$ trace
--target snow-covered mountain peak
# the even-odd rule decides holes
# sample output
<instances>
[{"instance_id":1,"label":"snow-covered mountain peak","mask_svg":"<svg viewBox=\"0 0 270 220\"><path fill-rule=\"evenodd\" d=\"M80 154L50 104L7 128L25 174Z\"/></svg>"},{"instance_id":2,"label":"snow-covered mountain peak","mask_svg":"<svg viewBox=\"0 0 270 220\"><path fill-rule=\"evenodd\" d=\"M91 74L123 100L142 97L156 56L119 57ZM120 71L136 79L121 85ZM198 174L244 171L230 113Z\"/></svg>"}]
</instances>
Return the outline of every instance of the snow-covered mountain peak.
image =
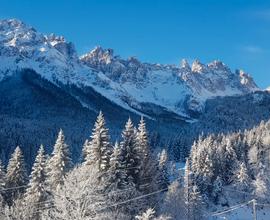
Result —
<instances>
[{"instance_id":1,"label":"snow-covered mountain peak","mask_svg":"<svg viewBox=\"0 0 270 220\"><path fill-rule=\"evenodd\" d=\"M207 67L203 64L197 59L192 63L192 72L197 73L202 73L207 71Z\"/></svg>"},{"instance_id":2,"label":"snow-covered mountain peak","mask_svg":"<svg viewBox=\"0 0 270 220\"><path fill-rule=\"evenodd\" d=\"M207 67L213 70L218 71L223 71L228 73L232 71L222 62L218 60L214 60L214 61L208 64L207 63Z\"/></svg>"},{"instance_id":3,"label":"snow-covered mountain peak","mask_svg":"<svg viewBox=\"0 0 270 220\"><path fill-rule=\"evenodd\" d=\"M135 57L131 57L127 59L123 59L119 56L115 56L113 49L104 49L100 47L96 47L95 49L84 55L80 57L81 62L90 67L97 70L102 72L113 81L123 83L128 82L132 82L140 84L145 80L143 78L148 70L148 66L142 63L137 59Z\"/></svg>"},{"instance_id":4,"label":"snow-covered mountain peak","mask_svg":"<svg viewBox=\"0 0 270 220\"><path fill-rule=\"evenodd\" d=\"M188 70L191 70L191 68L187 60L186 59L182 59L180 64L180 68Z\"/></svg>"},{"instance_id":5,"label":"snow-covered mountain peak","mask_svg":"<svg viewBox=\"0 0 270 220\"><path fill-rule=\"evenodd\" d=\"M258 89L258 88L252 77L248 74L246 73L242 70L236 70L236 73L239 75L241 84L253 91Z\"/></svg>"},{"instance_id":6,"label":"snow-covered mountain peak","mask_svg":"<svg viewBox=\"0 0 270 220\"><path fill-rule=\"evenodd\" d=\"M26 29L30 29L34 30L34 28L31 28L33 27L27 25L21 21L17 19L2 19L4 20L0 20L0 31L2 32L6 31L7 32L18 30Z\"/></svg>"},{"instance_id":7,"label":"snow-covered mountain peak","mask_svg":"<svg viewBox=\"0 0 270 220\"><path fill-rule=\"evenodd\" d=\"M111 63L114 58L113 51L112 49L103 49L102 47L98 46L93 49L93 50L86 54L80 57L81 60L89 62L88 64L93 66L98 64L100 63L107 64Z\"/></svg>"},{"instance_id":8,"label":"snow-covered mountain peak","mask_svg":"<svg viewBox=\"0 0 270 220\"><path fill-rule=\"evenodd\" d=\"M230 74L231 72L230 68L227 66L221 61L217 60L215 60L207 64L204 64L199 61L200 60L195 60L192 64L192 72L195 73L206 73L213 72L217 75Z\"/></svg>"},{"instance_id":9,"label":"snow-covered mountain peak","mask_svg":"<svg viewBox=\"0 0 270 220\"><path fill-rule=\"evenodd\" d=\"M37 32L33 27L27 25L19 20L15 19L9 19L5 20L0 20L0 45L6 49L4 50L2 49L3 54L5 52L11 55L19 55L25 58L37 58L38 53L44 53L49 51L54 48L59 52L65 57L70 58L77 58L77 57L74 45L70 42L67 42L64 37L60 36L56 36L52 34L48 36Z\"/></svg>"},{"instance_id":10,"label":"snow-covered mountain peak","mask_svg":"<svg viewBox=\"0 0 270 220\"><path fill-rule=\"evenodd\" d=\"M135 57L124 59L119 56L115 55L113 49L105 49L101 47L97 47L88 53L78 58L74 45L61 36L49 35L45 35L38 32L33 28L16 19L0 20L0 80L11 75L19 69L26 68L30 68L34 70L43 77L54 83L73 84L80 87L89 86L110 100L125 108L143 113L160 112L166 111L175 113L179 115L188 115L190 111L202 111L204 101L209 98L217 96L236 95L248 93L258 89L252 78L247 74L242 71L234 73L221 61L214 61L208 64L203 64L197 60L194 61L191 68L187 61L183 60L181 66L167 65L147 63L142 62ZM155 108L160 110L153 110Z\"/></svg>"},{"instance_id":11,"label":"snow-covered mountain peak","mask_svg":"<svg viewBox=\"0 0 270 220\"><path fill-rule=\"evenodd\" d=\"M33 46L43 41L44 41L44 36L40 34L37 33L35 29L30 26L29 26L18 20L14 19L10 19L8 20L1 20L0 23L0 42L5 45L19 48Z\"/></svg>"},{"instance_id":12,"label":"snow-covered mountain peak","mask_svg":"<svg viewBox=\"0 0 270 220\"><path fill-rule=\"evenodd\" d=\"M69 58L78 59L78 57L75 48L74 44L71 42L66 41L66 39L62 36L57 36L53 34L48 35L50 36L45 36L46 39L50 45L56 49L65 56Z\"/></svg>"}]
</instances>

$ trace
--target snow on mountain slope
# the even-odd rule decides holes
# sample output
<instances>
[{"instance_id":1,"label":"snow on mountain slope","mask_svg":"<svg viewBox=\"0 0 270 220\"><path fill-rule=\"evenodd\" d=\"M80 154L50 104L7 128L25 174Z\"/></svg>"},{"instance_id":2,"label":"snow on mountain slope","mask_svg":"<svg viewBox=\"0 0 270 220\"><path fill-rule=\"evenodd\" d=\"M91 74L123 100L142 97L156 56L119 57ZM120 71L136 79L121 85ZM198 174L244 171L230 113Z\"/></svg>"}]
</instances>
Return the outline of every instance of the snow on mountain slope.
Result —
<instances>
[{"instance_id":1,"label":"snow on mountain slope","mask_svg":"<svg viewBox=\"0 0 270 220\"><path fill-rule=\"evenodd\" d=\"M83 86L90 86L109 99L126 108L132 110L129 106L113 95L118 91L124 93L123 89L117 84L112 81L103 74L88 67L82 64L78 58L75 50L73 44L68 42L62 37L58 37L52 34L48 36L40 34L33 28L24 24L23 22L13 19L9 20L4 20L0 21L0 80L13 74L18 70L24 68L30 68L34 70L46 79L56 84L59 82L66 84L74 84L80 87Z\"/></svg>"},{"instance_id":2,"label":"snow on mountain slope","mask_svg":"<svg viewBox=\"0 0 270 220\"><path fill-rule=\"evenodd\" d=\"M74 84L80 87L89 86L110 100L125 108L136 112L143 113L150 116L154 113L169 112L183 116L187 116L192 112L199 112L203 111L205 100L212 97L243 94L254 91L258 89L252 78L241 70L234 73L226 66L222 62L216 61L206 65L202 64L198 61L193 62L192 67L184 60L181 66L177 67L170 65L166 65L143 63L132 57L126 60L114 55L113 50L109 49L105 50L100 47L96 48L88 54L78 57L74 45L63 38L52 34L48 36L37 32L35 29L18 20L12 19L0 21L0 80L15 73L18 69L27 68L34 69L38 74L57 85L60 82L64 84Z\"/></svg>"},{"instance_id":3,"label":"snow on mountain slope","mask_svg":"<svg viewBox=\"0 0 270 220\"><path fill-rule=\"evenodd\" d=\"M209 98L217 96L224 96L242 94L257 90L258 89L252 78L241 70L234 73L220 61L215 61L207 65L201 64L197 59L190 67L186 60L183 60L181 66L177 67L170 65L166 65L142 63L135 58L132 57L126 60L114 55L112 49L105 50L101 47L97 47L86 55L81 56L81 61L90 67L99 70L112 80L121 84L132 98L140 102L149 102L165 106L175 112L181 112L185 103L190 110L202 110L203 106L203 101Z\"/></svg>"}]
</instances>

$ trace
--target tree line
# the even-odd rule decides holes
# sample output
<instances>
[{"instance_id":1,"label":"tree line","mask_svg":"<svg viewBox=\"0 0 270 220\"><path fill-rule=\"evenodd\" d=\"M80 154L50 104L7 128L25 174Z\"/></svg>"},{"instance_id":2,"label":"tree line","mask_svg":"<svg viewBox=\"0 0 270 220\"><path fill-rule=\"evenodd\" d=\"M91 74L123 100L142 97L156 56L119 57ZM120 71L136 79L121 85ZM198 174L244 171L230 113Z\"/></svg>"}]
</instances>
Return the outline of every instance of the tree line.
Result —
<instances>
[{"instance_id":1,"label":"tree line","mask_svg":"<svg viewBox=\"0 0 270 220\"><path fill-rule=\"evenodd\" d=\"M85 220L92 219L107 220L112 219L167 220L171 219L192 220L207 219L212 211L217 211L220 206L230 206L237 201L242 202L248 199L255 198L265 203L269 203L270 182L268 178L270 169L270 122L263 122L253 129L235 133L201 136L193 145L185 166L179 169L169 163L166 150L156 153L151 150L145 122L142 117L138 126L134 126L130 118L126 123L121 135L121 140L112 144L103 114L100 112L96 120L91 136L83 143L81 164L73 164L69 147L65 141L64 131L60 130L51 154L47 155L42 144L37 154L30 176L28 177L22 152L18 146L12 155L6 168L1 164L0 169L0 219L17 220L31 219L38 220L44 219L53 220Z\"/></svg>"},{"instance_id":2,"label":"tree line","mask_svg":"<svg viewBox=\"0 0 270 220\"><path fill-rule=\"evenodd\" d=\"M73 165L69 148L65 141L64 132L60 130L51 155L46 154L42 145L39 149L29 177L27 175L26 168L22 152L19 147L16 148L9 161L6 171L1 164L0 171L1 213L4 219L116 219L130 219L144 211L148 207L159 207L159 195L155 194L148 196L144 196L162 189L163 191L167 190L169 183L169 177L167 167L167 154L164 149L157 157L150 149L148 137L145 122L142 118L137 128L129 118L122 132L122 138L120 143L111 144L109 130L107 129L103 114L100 112L95 123L90 139L85 141L82 151L82 163Z\"/></svg>"}]
</instances>

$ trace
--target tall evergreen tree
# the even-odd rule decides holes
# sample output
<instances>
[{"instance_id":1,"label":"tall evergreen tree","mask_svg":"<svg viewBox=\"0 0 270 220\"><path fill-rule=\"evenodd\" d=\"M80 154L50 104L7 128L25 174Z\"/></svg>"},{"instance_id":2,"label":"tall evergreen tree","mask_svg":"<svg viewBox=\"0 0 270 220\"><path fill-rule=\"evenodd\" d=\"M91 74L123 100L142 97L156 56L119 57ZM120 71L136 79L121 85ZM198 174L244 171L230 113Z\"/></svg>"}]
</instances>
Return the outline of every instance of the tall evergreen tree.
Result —
<instances>
[{"instance_id":1,"label":"tall evergreen tree","mask_svg":"<svg viewBox=\"0 0 270 220\"><path fill-rule=\"evenodd\" d=\"M202 196L197 186L195 185L194 184L191 188L190 195L189 205L190 209L191 210L189 214L188 219L198 220L202 220L203 218L203 214L204 204Z\"/></svg>"},{"instance_id":2,"label":"tall evergreen tree","mask_svg":"<svg viewBox=\"0 0 270 220\"><path fill-rule=\"evenodd\" d=\"M85 144L83 148L84 160L84 164L89 165L91 165L97 163L100 171L107 171L109 167L110 157L110 156L112 152L112 147L110 143L110 138L103 114L100 112L95 123L92 133L91 137L91 141L85 142Z\"/></svg>"},{"instance_id":3,"label":"tall evergreen tree","mask_svg":"<svg viewBox=\"0 0 270 220\"><path fill-rule=\"evenodd\" d=\"M54 190L59 186L63 184L64 178L69 170L71 169L72 165L72 163L68 146L65 142L65 137L63 133L62 129L60 129L54 148L52 155L52 156L48 161L47 169L48 169L48 181L49 191Z\"/></svg>"},{"instance_id":4,"label":"tall evergreen tree","mask_svg":"<svg viewBox=\"0 0 270 220\"><path fill-rule=\"evenodd\" d=\"M222 165L223 180L225 184L226 184L230 183L232 179L231 177L233 176L234 172L237 167L238 162L236 154L231 141L230 138L225 136L223 139L222 144L222 150L223 148L222 155Z\"/></svg>"},{"instance_id":5,"label":"tall evergreen tree","mask_svg":"<svg viewBox=\"0 0 270 220\"><path fill-rule=\"evenodd\" d=\"M138 184L139 176L140 176L141 160L140 153L138 148L136 144L136 133L135 133L133 124L130 118L129 118L122 133L122 141L120 144L121 150L123 157L123 165L124 167L127 171L128 178L130 179L129 182L132 181L136 184Z\"/></svg>"},{"instance_id":6,"label":"tall evergreen tree","mask_svg":"<svg viewBox=\"0 0 270 220\"><path fill-rule=\"evenodd\" d=\"M9 205L10 205L24 192L25 186L27 183L27 175L26 168L23 155L21 150L19 146L18 146L15 150L10 159L8 164L6 178L6 188L13 188L9 190L8 189L6 197Z\"/></svg>"},{"instance_id":7,"label":"tall evergreen tree","mask_svg":"<svg viewBox=\"0 0 270 220\"><path fill-rule=\"evenodd\" d=\"M249 190L251 181L251 179L248 174L248 171L245 164L242 162L239 166L235 172L233 179L234 184L238 190L246 191Z\"/></svg>"},{"instance_id":8,"label":"tall evergreen tree","mask_svg":"<svg viewBox=\"0 0 270 220\"><path fill-rule=\"evenodd\" d=\"M186 212L185 212L187 217L191 215L190 214L192 208L190 204L190 196L192 185L194 184L193 179L191 173L191 163L189 158L187 158L185 167L184 182L184 200L186 205L185 206Z\"/></svg>"},{"instance_id":9,"label":"tall evergreen tree","mask_svg":"<svg viewBox=\"0 0 270 220\"><path fill-rule=\"evenodd\" d=\"M139 174L137 184L138 184L141 191L145 194L157 189L159 184L157 183L160 176L158 172L159 165L157 161L154 161L150 148L146 126L144 119L141 117L136 134L136 143L137 157L139 161ZM160 169L163 165L161 163Z\"/></svg>"},{"instance_id":10,"label":"tall evergreen tree","mask_svg":"<svg viewBox=\"0 0 270 220\"><path fill-rule=\"evenodd\" d=\"M169 183L169 176L167 166L168 168L168 158L167 151L164 149L163 149L159 156L159 164L158 169L159 173L158 184L160 189L163 189L168 187Z\"/></svg>"},{"instance_id":11,"label":"tall evergreen tree","mask_svg":"<svg viewBox=\"0 0 270 220\"><path fill-rule=\"evenodd\" d=\"M124 157L122 150L118 144L116 142L113 153L110 160L110 167L108 171L110 185L107 189L108 200L108 204L113 204L128 200L129 199L133 198L139 195L136 189L134 182L129 180L128 176L127 171L125 168L124 159L123 161ZM125 204L119 207L112 207L110 211L116 212L116 211L128 214L134 209L138 209L138 201L136 201L136 203L133 202Z\"/></svg>"},{"instance_id":12,"label":"tall evergreen tree","mask_svg":"<svg viewBox=\"0 0 270 220\"><path fill-rule=\"evenodd\" d=\"M138 130L136 134L137 138L137 144L144 158L147 158L150 154L149 144L147 131L146 129L146 125L143 117L142 116L138 126Z\"/></svg>"},{"instance_id":13,"label":"tall evergreen tree","mask_svg":"<svg viewBox=\"0 0 270 220\"><path fill-rule=\"evenodd\" d=\"M223 188L223 183L222 179L218 176L217 177L213 183L212 189L211 196L213 200L214 204L217 204L219 200L219 197L222 196Z\"/></svg>"},{"instance_id":14,"label":"tall evergreen tree","mask_svg":"<svg viewBox=\"0 0 270 220\"><path fill-rule=\"evenodd\" d=\"M175 180L169 186L169 188L165 195L164 201L163 203L162 212L170 216L171 216L172 219L177 219L186 220L187 218L186 206L186 202L183 195L184 194L183 189L180 184L179 181Z\"/></svg>"},{"instance_id":15,"label":"tall evergreen tree","mask_svg":"<svg viewBox=\"0 0 270 220\"><path fill-rule=\"evenodd\" d=\"M85 162L87 154L89 153L89 145L90 147L89 141L90 140L86 139L82 147L82 156L81 154L82 158L82 162Z\"/></svg>"},{"instance_id":16,"label":"tall evergreen tree","mask_svg":"<svg viewBox=\"0 0 270 220\"><path fill-rule=\"evenodd\" d=\"M266 199L269 194L269 190L267 185L267 181L265 176L263 172L259 172L256 176L256 178L253 182L253 186L254 188L253 193L258 199L262 199L262 200Z\"/></svg>"},{"instance_id":17,"label":"tall evergreen tree","mask_svg":"<svg viewBox=\"0 0 270 220\"><path fill-rule=\"evenodd\" d=\"M111 186L110 184L110 189L115 190L121 190L127 188L128 184L127 179L127 171L124 166L123 161L123 157L120 146L119 145L117 141L116 143L113 152L112 156L111 154L109 173L110 178Z\"/></svg>"},{"instance_id":18,"label":"tall evergreen tree","mask_svg":"<svg viewBox=\"0 0 270 220\"><path fill-rule=\"evenodd\" d=\"M137 220L154 220L155 218L155 210L152 208L147 209L144 213L142 213L139 217L139 215L134 218Z\"/></svg>"},{"instance_id":19,"label":"tall evergreen tree","mask_svg":"<svg viewBox=\"0 0 270 220\"><path fill-rule=\"evenodd\" d=\"M48 197L46 189L46 180L47 176L46 171L46 157L44 149L45 148L41 145L39 150L32 168L32 171L30 177L30 181L27 188L24 199L24 203L29 210L29 219L40 219L40 213L37 211L41 208L44 208L46 204L45 201L46 201Z\"/></svg>"}]
</instances>

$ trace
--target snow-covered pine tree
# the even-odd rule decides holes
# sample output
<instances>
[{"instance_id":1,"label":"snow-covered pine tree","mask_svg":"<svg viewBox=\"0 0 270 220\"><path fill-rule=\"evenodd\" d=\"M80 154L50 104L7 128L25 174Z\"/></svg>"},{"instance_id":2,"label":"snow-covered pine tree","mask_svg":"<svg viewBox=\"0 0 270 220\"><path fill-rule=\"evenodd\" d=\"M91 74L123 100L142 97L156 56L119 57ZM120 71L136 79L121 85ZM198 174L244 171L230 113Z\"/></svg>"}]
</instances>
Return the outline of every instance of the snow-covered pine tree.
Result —
<instances>
[{"instance_id":1,"label":"snow-covered pine tree","mask_svg":"<svg viewBox=\"0 0 270 220\"><path fill-rule=\"evenodd\" d=\"M190 215L191 211L190 198L191 189L194 183L193 175L191 173L191 166L192 168L191 162L189 158L187 158L185 167L184 182L184 190L183 195L185 203L185 211L187 218ZM192 152L195 153L195 151Z\"/></svg>"},{"instance_id":2,"label":"snow-covered pine tree","mask_svg":"<svg viewBox=\"0 0 270 220\"><path fill-rule=\"evenodd\" d=\"M164 149L163 149L159 156L159 161L158 172L159 170L158 184L160 189L164 189L168 187L169 183L168 165L168 158L167 151Z\"/></svg>"},{"instance_id":3,"label":"snow-covered pine tree","mask_svg":"<svg viewBox=\"0 0 270 220\"><path fill-rule=\"evenodd\" d=\"M141 158L140 154L141 154L136 143L136 133L135 133L133 124L130 118L129 118L122 133L122 140L120 144L121 151L123 156L123 166L127 171L128 179L129 179L128 183L133 181L136 185L137 186L140 175L141 165Z\"/></svg>"},{"instance_id":4,"label":"snow-covered pine tree","mask_svg":"<svg viewBox=\"0 0 270 220\"><path fill-rule=\"evenodd\" d=\"M150 154L149 144L147 131L146 129L146 125L143 117L141 117L141 119L139 123L138 128L136 135L137 143L139 149L144 158L148 157Z\"/></svg>"},{"instance_id":5,"label":"snow-covered pine tree","mask_svg":"<svg viewBox=\"0 0 270 220\"><path fill-rule=\"evenodd\" d=\"M65 142L65 139L64 134L62 129L60 129L56 142L54 146L54 150L53 150L51 158L48 161L47 168L48 176L47 181L49 189L47 190L51 191L55 190L57 187L63 184L64 178L69 170L71 169L72 165L72 163L68 146Z\"/></svg>"},{"instance_id":6,"label":"snow-covered pine tree","mask_svg":"<svg viewBox=\"0 0 270 220\"><path fill-rule=\"evenodd\" d=\"M161 212L165 214L166 215L171 216L171 219L183 219L183 220L187 219L186 204L187 206L184 196L184 190L181 186L179 182L180 181L174 180L169 186L169 188L165 195L164 201L161 210Z\"/></svg>"},{"instance_id":7,"label":"snow-covered pine tree","mask_svg":"<svg viewBox=\"0 0 270 220\"><path fill-rule=\"evenodd\" d=\"M248 171L246 167L245 163L242 162L238 167L233 178L233 183L235 187L239 190L245 191L249 191L250 189L251 178L249 176Z\"/></svg>"},{"instance_id":8,"label":"snow-covered pine tree","mask_svg":"<svg viewBox=\"0 0 270 220\"><path fill-rule=\"evenodd\" d=\"M27 175L26 168L23 155L21 150L19 146L15 148L15 150L13 154L12 154L7 167L6 182L6 188L11 188L13 189L7 191L6 196L6 200L9 205L10 205L20 196L21 196L25 189L27 182Z\"/></svg>"},{"instance_id":9,"label":"snow-covered pine tree","mask_svg":"<svg viewBox=\"0 0 270 220\"><path fill-rule=\"evenodd\" d=\"M91 165L97 163L100 171L107 171L109 167L110 157L110 156L112 152L112 147L110 143L110 137L106 125L104 117L101 111L100 112L94 126L91 137L91 141L86 142L83 148L84 160L84 164L87 165Z\"/></svg>"},{"instance_id":10,"label":"snow-covered pine tree","mask_svg":"<svg viewBox=\"0 0 270 220\"><path fill-rule=\"evenodd\" d=\"M118 203L134 198L140 195L135 186L134 182L129 180L127 172L125 168L125 164L124 157L122 150L117 142L116 143L110 161L110 167L108 171L108 175L109 185L106 190L108 199L107 203L109 206ZM141 205L141 200L136 200L138 201L123 204L120 206L112 206L109 211L114 212L112 213L120 212L127 215L131 213L135 213L142 208Z\"/></svg>"},{"instance_id":11,"label":"snow-covered pine tree","mask_svg":"<svg viewBox=\"0 0 270 220\"><path fill-rule=\"evenodd\" d=\"M127 171L128 170L124 169L123 161L123 157L120 146L119 145L117 141L113 150L113 154L111 155L110 162L109 174L110 180L110 190L121 190L127 188L128 184L127 179Z\"/></svg>"},{"instance_id":12,"label":"snow-covered pine tree","mask_svg":"<svg viewBox=\"0 0 270 220\"><path fill-rule=\"evenodd\" d=\"M0 191L3 191L4 187L5 189L6 179L6 172L1 160L0 161Z\"/></svg>"},{"instance_id":13,"label":"snow-covered pine tree","mask_svg":"<svg viewBox=\"0 0 270 220\"><path fill-rule=\"evenodd\" d=\"M139 175L135 177L138 179L134 182L139 186L138 189L144 194L146 194L154 191L159 189L159 185L158 180L160 177L158 170L158 161L153 159L153 154L151 153L146 126L144 119L141 117L136 134L135 153L137 153L137 158L136 156L137 163L139 167ZM148 200L153 199L155 198L150 196Z\"/></svg>"},{"instance_id":14,"label":"snow-covered pine tree","mask_svg":"<svg viewBox=\"0 0 270 220\"><path fill-rule=\"evenodd\" d=\"M201 167L200 171L202 176L203 183L201 184L205 186L201 188L205 191L207 191L209 185L211 185L213 177L214 177L214 173L213 160L209 151L211 151L211 148L207 149L206 148L203 152L203 154L206 154L202 157L204 160L204 164L201 160Z\"/></svg>"},{"instance_id":15,"label":"snow-covered pine tree","mask_svg":"<svg viewBox=\"0 0 270 220\"><path fill-rule=\"evenodd\" d=\"M25 208L23 204L23 200L19 198L13 202L12 206L6 205L5 206L1 211L0 218L2 220L29 220L28 216L29 210Z\"/></svg>"},{"instance_id":16,"label":"snow-covered pine tree","mask_svg":"<svg viewBox=\"0 0 270 220\"><path fill-rule=\"evenodd\" d=\"M189 169L190 168L194 174L194 175L196 174L198 169L199 169L198 158L198 148L201 142L201 137L199 137L198 141L195 141L192 146L190 151L190 155L188 159L189 160L188 164L190 164L190 165ZM187 165L187 160L186 163Z\"/></svg>"},{"instance_id":17,"label":"snow-covered pine tree","mask_svg":"<svg viewBox=\"0 0 270 220\"><path fill-rule=\"evenodd\" d=\"M222 198L223 186L223 182L221 177L219 176L217 176L217 177L213 183L212 191L211 193L211 197L215 205L216 204L217 204L220 198L221 196Z\"/></svg>"},{"instance_id":18,"label":"snow-covered pine tree","mask_svg":"<svg viewBox=\"0 0 270 220\"><path fill-rule=\"evenodd\" d=\"M24 204L29 211L28 215L29 219L40 219L40 212L38 212L38 210L43 208L51 203L45 203L48 198L48 194L46 190L46 180L47 176L46 171L46 157L44 149L45 148L41 145L39 150L32 168L32 170L28 187L24 196Z\"/></svg>"},{"instance_id":19,"label":"snow-covered pine tree","mask_svg":"<svg viewBox=\"0 0 270 220\"><path fill-rule=\"evenodd\" d=\"M89 141L90 140L86 139L83 145L82 149L82 153L81 158L82 156L82 162L84 162L88 153L89 153L89 144L90 146Z\"/></svg>"},{"instance_id":20,"label":"snow-covered pine tree","mask_svg":"<svg viewBox=\"0 0 270 220\"><path fill-rule=\"evenodd\" d=\"M215 146L214 137L211 135L209 136L203 140L201 140L197 143L196 148L192 153L197 154L191 156L192 160L191 168L192 166L193 179L195 183L198 187L201 192L206 196L208 196L211 192L211 186L213 179L214 181L215 168L214 164L215 160L214 154L215 150ZM194 162L197 164L193 164Z\"/></svg>"},{"instance_id":21,"label":"snow-covered pine tree","mask_svg":"<svg viewBox=\"0 0 270 220\"><path fill-rule=\"evenodd\" d=\"M199 190L197 186L195 185L193 185L190 192L190 199L189 201L190 211L188 219L200 220L204 219L203 216L204 204L203 199Z\"/></svg>"},{"instance_id":22,"label":"snow-covered pine tree","mask_svg":"<svg viewBox=\"0 0 270 220\"><path fill-rule=\"evenodd\" d=\"M231 141L230 137L224 136L221 144L222 150L221 154L222 154L221 160L222 159L221 163L222 167L222 174L224 183L227 184L231 183L232 177L237 166L238 162L236 154Z\"/></svg>"},{"instance_id":23,"label":"snow-covered pine tree","mask_svg":"<svg viewBox=\"0 0 270 220\"><path fill-rule=\"evenodd\" d=\"M267 184L267 182L265 176L262 172L259 172L256 177L256 178L253 182L253 186L254 188L253 193L257 198L262 200L266 199L266 198L269 194L269 190Z\"/></svg>"},{"instance_id":24,"label":"snow-covered pine tree","mask_svg":"<svg viewBox=\"0 0 270 220\"><path fill-rule=\"evenodd\" d=\"M6 174L3 164L2 166L2 162L0 159L0 208L4 205L5 201L4 200L4 194L3 192L5 191L3 191L5 187L6 183Z\"/></svg>"},{"instance_id":25,"label":"snow-covered pine tree","mask_svg":"<svg viewBox=\"0 0 270 220\"><path fill-rule=\"evenodd\" d=\"M255 145L257 149L257 162L255 166L258 168L260 163L265 164L266 152L265 147L263 143L262 136L262 134L257 134L256 139Z\"/></svg>"},{"instance_id":26,"label":"snow-covered pine tree","mask_svg":"<svg viewBox=\"0 0 270 220\"><path fill-rule=\"evenodd\" d=\"M6 177L6 173L3 165L1 159L0 161L0 191L2 191L5 187Z\"/></svg>"},{"instance_id":27,"label":"snow-covered pine tree","mask_svg":"<svg viewBox=\"0 0 270 220\"><path fill-rule=\"evenodd\" d=\"M155 210L152 208L147 209L143 214L142 212L142 214L135 217L135 219L140 220L154 220L155 216Z\"/></svg>"},{"instance_id":28,"label":"snow-covered pine tree","mask_svg":"<svg viewBox=\"0 0 270 220\"><path fill-rule=\"evenodd\" d=\"M192 171L194 178L195 179L199 178L202 174L202 169L204 168L205 170L204 163L205 158L207 151L205 151L209 148L211 144L212 140L211 136L207 138L203 139L203 135L199 136L198 140L193 143L190 154L189 160L190 166L190 170ZM205 149L206 147L207 149Z\"/></svg>"}]
</instances>

